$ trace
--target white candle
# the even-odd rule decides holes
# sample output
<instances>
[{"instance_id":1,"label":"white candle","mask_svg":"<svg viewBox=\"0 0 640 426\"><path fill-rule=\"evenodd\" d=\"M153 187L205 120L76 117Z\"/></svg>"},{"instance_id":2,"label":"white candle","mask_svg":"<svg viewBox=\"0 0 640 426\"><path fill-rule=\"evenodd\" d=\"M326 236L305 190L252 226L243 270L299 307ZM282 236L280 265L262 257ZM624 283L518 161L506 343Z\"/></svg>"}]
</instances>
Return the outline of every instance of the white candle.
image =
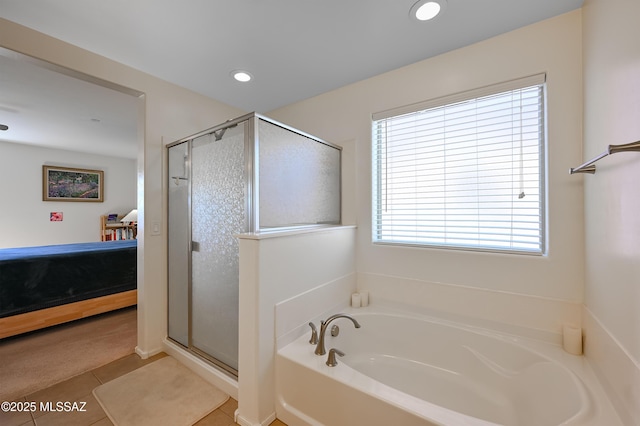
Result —
<instances>
[{"instance_id":1,"label":"white candle","mask_svg":"<svg viewBox=\"0 0 640 426\"><path fill-rule=\"evenodd\" d=\"M363 307L367 307L369 304L369 292L367 291L360 291L361 302L361 306Z\"/></svg>"},{"instance_id":2,"label":"white candle","mask_svg":"<svg viewBox=\"0 0 640 426\"><path fill-rule=\"evenodd\" d=\"M351 306L355 308L359 308L361 305L361 297L359 293L353 293L351 297Z\"/></svg>"}]
</instances>

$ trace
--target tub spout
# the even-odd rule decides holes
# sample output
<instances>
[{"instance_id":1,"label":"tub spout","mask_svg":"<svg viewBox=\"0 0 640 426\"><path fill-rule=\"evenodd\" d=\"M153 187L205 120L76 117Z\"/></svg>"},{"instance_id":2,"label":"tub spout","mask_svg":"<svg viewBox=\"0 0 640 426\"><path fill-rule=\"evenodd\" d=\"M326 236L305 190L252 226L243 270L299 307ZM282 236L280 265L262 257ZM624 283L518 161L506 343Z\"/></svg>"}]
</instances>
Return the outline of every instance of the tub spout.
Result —
<instances>
[{"instance_id":1,"label":"tub spout","mask_svg":"<svg viewBox=\"0 0 640 426\"><path fill-rule=\"evenodd\" d=\"M324 343L326 331L330 323L334 320L340 318L345 318L351 320L356 328L361 328L360 324L355 319L350 316L345 314L340 313L331 316L324 321L321 321L321 325L319 335L319 339L314 353L317 355L322 355L326 354L325 345Z\"/></svg>"}]
</instances>

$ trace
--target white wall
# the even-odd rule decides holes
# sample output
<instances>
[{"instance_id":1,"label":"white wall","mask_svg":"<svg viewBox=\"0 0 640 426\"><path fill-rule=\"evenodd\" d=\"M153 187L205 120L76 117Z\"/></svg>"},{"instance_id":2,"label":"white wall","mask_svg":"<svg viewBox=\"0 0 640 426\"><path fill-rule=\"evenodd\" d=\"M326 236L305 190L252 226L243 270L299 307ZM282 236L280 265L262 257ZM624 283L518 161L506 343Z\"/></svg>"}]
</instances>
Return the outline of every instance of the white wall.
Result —
<instances>
[{"instance_id":1,"label":"white wall","mask_svg":"<svg viewBox=\"0 0 640 426\"><path fill-rule=\"evenodd\" d=\"M167 327L166 278L166 242L165 228L166 224L165 191L163 168L164 144L195 133L241 115L245 112L187 90L121 64L0 18L0 46L122 86L144 93L138 102L140 106L139 123L140 135L137 177L139 221L138 240L138 352L144 355L160 351ZM153 235L146 229L148 224L158 224L160 233ZM148 18L148 25L154 25L152 13Z\"/></svg>"},{"instance_id":2,"label":"white wall","mask_svg":"<svg viewBox=\"0 0 640 426\"><path fill-rule=\"evenodd\" d=\"M627 417L627 424L640 424L640 212L640 153L617 153L598 161L596 175L584 176L586 229L585 353L617 398L618 406ZM584 161L604 152L608 144L622 144L640 140L640 24L640 3L636 0L586 0L583 8L584 68L584 126Z\"/></svg>"},{"instance_id":3,"label":"white wall","mask_svg":"<svg viewBox=\"0 0 640 426\"><path fill-rule=\"evenodd\" d=\"M0 247L17 247L100 241L100 216L109 213L126 214L136 206L136 160L88 154L0 141L0 179L6 184L0 185L0 198L3 202L0 211ZM42 165L50 165L100 170L104 170L104 202L66 202L42 201ZM63 212L63 222L50 222L49 217L51 212Z\"/></svg>"},{"instance_id":4,"label":"white wall","mask_svg":"<svg viewBox=\"0 0 640 426\"><path fill-rule=\"evenodd\" d=\"M314 320L319 328L319 318L326 313L348 305L351 293L355 290L355 227L333 227L307 232L281 232L242 236L240 240L240 300L239 309L240 321L238 403L239 425L269 424L275 417L275 366L276 340L295 338L302 332L310 332L307 322Z\"/></svg>"},{"instance_id":5,"label":"white wall","mask_svg":"<svg viewBox=\"0 0 640 426\"><path fill-rule=\"evenodd\" d=\"M372 300L382 293L397 300L450 310L486 319L506 322L556 333L560 332L562 322L579 322L584 280L583 195L581 181L568 175L568 168L581 163L582 96L581 69L581 12L577 10L476 44L362 81L271 112L270 116L334 143L355 140L355 190L344 197L355 200L355 212L346 212L346 217L355 217L358 225L357 264L360 288L371 288ZM371 220L371 113L534 74L547 73L548 157L548 255L543 257L373 245L370 238ZM521 307L529 308L523 316ZM506 304L504 294L510 295Z\"/></svg>"}]
</instances>

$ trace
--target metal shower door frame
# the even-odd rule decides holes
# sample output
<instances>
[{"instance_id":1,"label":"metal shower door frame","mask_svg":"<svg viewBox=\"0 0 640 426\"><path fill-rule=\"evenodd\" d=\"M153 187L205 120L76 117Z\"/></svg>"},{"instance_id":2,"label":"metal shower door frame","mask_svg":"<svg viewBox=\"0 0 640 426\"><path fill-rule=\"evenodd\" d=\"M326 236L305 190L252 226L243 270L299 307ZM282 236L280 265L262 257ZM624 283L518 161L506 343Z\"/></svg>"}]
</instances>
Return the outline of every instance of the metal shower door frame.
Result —
<instances>
[{"instance_id":1,"label":"metal shower door frame","mask_svg":"<svg viewBox=\"0 0 640 426\"><path fill-rule=\"evenodd\" d=\"M308 138L314 141L342 151L342 147L328 142L277 121L253 112L225 122L169 144L165 146L167 155L171 147L184 143L188 143L186 167L188 178L188 194L187 199L189 236L188 237L188 285L188 347L168 336L169 339L189 351L219 367L223 371L237 379L238 371L193 346L192 341L192 298L193 274L192 255L193 251L192 206L192 142L199 137L212 134L218 138L222 138L225 130L240 125L245 126L244 133L244 152L245 208L245 232L256 233L260 231L259 208L259 150L260 144L258 127L258 120L262 120ZM341 192L338 199L341 205ZM167 218L169 207L167 202ZM167 317L167 330L169 326ZM166 291L169 292L169 285ZM340 192L342 186L340 182Z\"/></svg>"}]
</instances>

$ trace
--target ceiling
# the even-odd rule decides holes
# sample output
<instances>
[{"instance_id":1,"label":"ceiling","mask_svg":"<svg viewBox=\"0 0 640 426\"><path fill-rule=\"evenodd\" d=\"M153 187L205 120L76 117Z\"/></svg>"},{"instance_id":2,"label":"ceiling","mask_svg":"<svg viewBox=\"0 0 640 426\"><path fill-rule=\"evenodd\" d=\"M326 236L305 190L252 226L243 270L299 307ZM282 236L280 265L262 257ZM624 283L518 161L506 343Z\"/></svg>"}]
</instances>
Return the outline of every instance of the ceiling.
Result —
<instances>
[{"instance_id":1,"label":"ceiling","mask_svg":"<svg viewBox=\"0 0 640 426\"><path fill-rule=\"evenodd\" d=\"M8 131L0 131L0 140L10 142L133 159L137 157L137 135L138 113L136 97L79 78L74 74L5 49L0 48L0 123L9 126Z\"/></svg>"},{"instance_id":2,"label":"ceiling","mask_svg":"<svg viewBox=\"0 0 640 426\"><path fill-rule=\"evenodd\" d=\"M214 0L112 0L107 2L95 0L0 0L0 17L7 19L249 112L263 113L346 85L385 72L581 7L584 0L447 0L442 14L432 21L420 22L410 19L409 10L416 0ZM118 130L111 127L125 124L105 110L122 107L114 93L107 94L107 105L81 108L77 98L93 90L85 83L73 92L62 89L58 77L25 70L16 65L7 65L6 56L0 56L0 124L10 125L10 131L0 133L0 139L9 140L8 134L16 126L6 121L20 114L29 116L32 108L39 107L33 118L39 126L48 127L47 139L68 127L68 123L110 131L108 146L118 152ZM231 78L230 72L237 69L247 70L255 77L249 83L239 83ZM44 86L50 77L55 89L38 89L29 79L33 76ZM48 117L55 117L55 123L45 126ZM39 139L33 128L30 140ZM58 110L58 115L47 114L47 110ZM102 99L94 94L87 98Z\"/></svg>"}]
</instances>

